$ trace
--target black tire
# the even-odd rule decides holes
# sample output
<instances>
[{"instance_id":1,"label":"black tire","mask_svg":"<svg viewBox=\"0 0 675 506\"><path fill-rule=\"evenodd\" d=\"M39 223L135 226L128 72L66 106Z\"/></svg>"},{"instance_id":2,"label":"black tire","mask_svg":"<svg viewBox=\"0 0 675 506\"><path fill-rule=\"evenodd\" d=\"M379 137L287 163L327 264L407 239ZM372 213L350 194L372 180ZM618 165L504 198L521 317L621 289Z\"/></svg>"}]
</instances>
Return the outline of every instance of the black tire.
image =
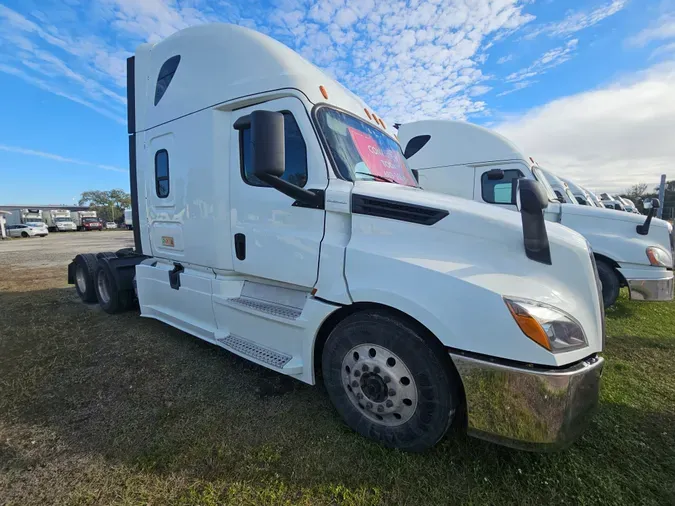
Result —
<instances>
[{"instance_id":1,"label":"black tire","mask_svg":"<svg viewBox=\"0 0 675 506\"><path fill-rule=\"evenodd\" d=\"M618 298L620 290L620 281L619 276L615 269L602 261L597 261L597 268L602 287L602 294L604 307L607 308L613 305Z\"/></svg>"},{"instance_id":2,"label":"black tire","mask_svg":"<svg viewBox=\"0 0 675 506\"><path fill-rule=\"evenodd\" d=\"M76 272L75 273L75 285L77 293L81 300L86 303L95 303L97 300L94 284L94 277L97 266L96 256L93 254L78 254L74 260ZM80 283L78 281L78 273L81 277Z\"/></svg>"},{"instance_id":3,"label":"black tire","mask_svg":"<svg viewBox=\"0 0 675 506\"><path fill-rule=\"evenodd\" d=\"M30 237L28 236L30 235L26 232L22 232L21 235L21 237L26 238Z\"/></svg>"},{"instance_id":4,"label":"black tire","mask_svg":"<svg viewBox=\"0 0 675 506\"><path fill-rule=\"evenodd\" d=\"M95 286L96 296L101 307L104 311L110 314L115 314L123 312L131 308L133 301L133 292L126 290L118 290L117 285L106 267L99 263L95 275Z\"/></svg>"},{"instance_id":5,"label":"black tire","mask_svg":"<svg viewBox=\"0 0 675 506\"><path fill-rule=\"evenodd\" d=\"M454 419L460 400L460 379L447 353L440 344L397 316L383 311L367 310L349 316L337 325L328 338L322 353L322 370L325 386L333 404L348 426L363 436L389 447L419 453L433 446L443 438ZM375 354L375 348L367 346L369 356L358 357L350 369L343 365L355 356L353 350L362 345L375 345L379 351ZM403 404L415 406L402 414L377 411L392 402L394 410L406 410ZM394 368L401 368L410 373L411 378L394 374ZM376 360L384 360L384 367L376 366ZM414 405L405 397L414 397Z\"/></svg>"}]
</instances>

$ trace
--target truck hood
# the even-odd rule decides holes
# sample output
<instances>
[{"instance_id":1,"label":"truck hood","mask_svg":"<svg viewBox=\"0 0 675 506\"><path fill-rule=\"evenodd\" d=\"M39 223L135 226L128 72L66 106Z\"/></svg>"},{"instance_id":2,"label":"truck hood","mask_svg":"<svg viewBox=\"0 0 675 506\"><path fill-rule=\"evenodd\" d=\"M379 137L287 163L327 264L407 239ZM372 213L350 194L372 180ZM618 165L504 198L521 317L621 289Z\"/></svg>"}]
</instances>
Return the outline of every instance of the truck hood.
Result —
<instances>
[{"instance_id":1,"label":"truck hood","mask_svg":"<svg viewBox=\"0 0 675 506\"><path fill-rule=\"evenodd\" d=\"M372 215L361 208L352 209L352 232L347 255L346 274L353 300L378 300L373 290L380 292L385 300L400 297L419 302L422 312L432 319L461 308L476 308L463 316L454 314L453 318L466 318L467 330L463 333L469 341L484 342L477 334L499 335L500 327L487 329L491 324L470 328L469 313L505 314L509 327L513 322L502 297L527 299L548 304L564 311L582 323L589 340L588 348L554 356L536 344L528 361L558 366L581 358L602 348L602 326L599 294L587 241L579 233L553 222L545 222L553 261L550 265L534 261L527 257L524 246L522 220L519 213L460 198L399 185L380 182L360 181L354 184L352 195L386 200L380 209L392 209L392 219L381 218L375 211ZM395 204L411 204L446 211L447 215L432 225L406 221ZM492 350L492 354L523 361L504 339L500 351ZM484 354L489 351L468 343L457 348ZM379 281L371 285L362 280L374 277ZM437 311L428 311L435 304L441 304ZM514 335L521 336L519 329Z\"/></svg>"},{"instance_id":2,"label":"truck hood","mask_svg":"<svg viewBox=\"0 0 675 506\"><path fill-rule=\"evenodd\" d=\"M641 235L637 233L636 227L645 222L647 216L613 210L574 205L561 205L560 223L582 234L591 244L595 252L621 264L625 263L637 265L650 266L645 252L647 247L657 246L667 251L671 251L670 229L667 222L653 217L648 235Z\"/></svg>"},{"instance_id":3,"label":"truck hood","mask_svg":"<svg viewBox=\"0 0 675 506\"><path fill-rule=\"evenodd\" d=\"M480 203L449 195L401 185L367 181L360 181L355 184L353 193L371 196L403 203L409 203L448 211L448 216L433 226L461 235L470 236L513 247L515 237L518 251L524 255L522 224L520 213L487 204ZM571 244L586 249L586 241L579 233L551 222L547 222L546 227L550 242L557 244Z\"/></svg>"}]
</instances>

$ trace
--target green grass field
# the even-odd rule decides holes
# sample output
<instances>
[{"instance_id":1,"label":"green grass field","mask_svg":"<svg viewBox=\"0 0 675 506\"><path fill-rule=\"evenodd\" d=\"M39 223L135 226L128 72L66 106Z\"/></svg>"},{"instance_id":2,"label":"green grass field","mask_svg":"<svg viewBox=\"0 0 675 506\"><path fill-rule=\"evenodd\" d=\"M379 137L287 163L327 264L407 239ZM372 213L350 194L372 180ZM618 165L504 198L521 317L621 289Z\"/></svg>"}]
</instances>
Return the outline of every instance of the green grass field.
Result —
<instances>
[{"instance_id":1,"label":"green grass field","mask_svg":"<svg viewBox=\"0 0 675 506\"><path fill-rule=\"evenodd\" d=\"M558 454L535 454L515 451L452 433L438 446L425 454L407 454L385 449L349 431L333 410L323 388L307 386L279 376L160 323L140 318L136 312L112 317L96 308L80 305L73 288L65 288L62 268L41 272L32 269L30 278L0 285L0 504L17 506L54 504L187 505L313 505L557 504L675 504L675 303L638 304L623 299L607 316L606 366L600 408L589 431L571 448Z\"/></svg>"}]
</instances>

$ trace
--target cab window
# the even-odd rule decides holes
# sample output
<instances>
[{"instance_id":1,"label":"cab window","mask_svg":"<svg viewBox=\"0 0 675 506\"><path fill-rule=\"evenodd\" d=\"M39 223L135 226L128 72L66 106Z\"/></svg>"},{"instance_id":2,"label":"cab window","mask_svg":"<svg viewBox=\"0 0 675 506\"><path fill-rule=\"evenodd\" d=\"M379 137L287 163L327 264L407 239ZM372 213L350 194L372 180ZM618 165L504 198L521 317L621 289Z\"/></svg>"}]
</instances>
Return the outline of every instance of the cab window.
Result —
<instances>
[{"instance_id":1,"label":"cab window","mask_svg":"<svg viewBox=\"0 0 675 506\"><path fill-rule=\"evenodd\" d=\"M307 182L308 175L307 162L307 152L306 145L299 127L294 117L290 112L284 111L285 157L285 172L280 178L299 187L304 187ZM243 180L250 185L263 187L268 185L257 178L253 173L251 146L250 140L251 132L249 127L240 131L241 175Z\"/></svg>"},{"instance_id":2,"label":"cab window","mask_svg":"<svg viewBox=\"0 0 675 506\"><path fill-rule=\"evenodd\" d=\"M524 176L520 170L515 169L503 170L504 177L500 179L490 179L488 172L484 172L481 177L481 183L482 197L484 201L489 203L515 205L516 203L516 194L517 184L516 180Z\"/></svg>"}]
</instances>

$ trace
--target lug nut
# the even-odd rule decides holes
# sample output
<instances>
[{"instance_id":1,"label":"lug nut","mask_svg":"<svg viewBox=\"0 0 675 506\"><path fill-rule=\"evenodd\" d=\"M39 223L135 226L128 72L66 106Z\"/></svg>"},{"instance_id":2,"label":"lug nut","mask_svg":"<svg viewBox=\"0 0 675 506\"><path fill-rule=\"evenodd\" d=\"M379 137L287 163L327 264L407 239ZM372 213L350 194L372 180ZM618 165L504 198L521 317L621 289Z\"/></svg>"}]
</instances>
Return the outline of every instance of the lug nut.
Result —
<instances>
[{"instance_id":1,"label":"lug nut","mask_svg":"<svg viewBox=\"0 0 675 506\"><path fill-rule=\"evenodd\" d=\"M357 388L359 384L358 381L357 382L356 380L352 382L352 386L353 388Z\"/></svg>"},{"instance_id":2,"label":"lug nut","mask_svg":"<svg viewBox=\"0 0 675 506\"><path fill-rule=\"evenodd\" d=\"M361 372L357 370L354 371L354 376L357 377L359 377L361 374Z\"/></svg>"},{"instance_id":3,"label":"lug nut","mask_svg":"<svg viewBox=\"0 0 675 506\"><path fill-rule=\"evenodd\" d=\"M389 389L388 394L390 396L394 396L396 395L396 391L393 389Z\"/></svg>"},{"instance_id":4,"label":"lug nut","mask_svg":"<svg viewBox=\"0 0 675 506\"><path fill-rule=\"evenodd\" d=\"M375 366L373 370L373 371L375 374L379 374L380 372L380 368L376 366Z\"/></svg>"},{"instance_id":5,"label":"lug nut","mask_svg":"<svg viewBox=\"0 0 675 506\"><path fill-rule=\"evenodd\" d=\"M379 405L377 408L377 411L381 413L381 412L385 411L384 410L383 406Z\"/></svg>"},{"instance_id":6,"label":"lug nut","mask_svg":"<svg viewBox=\"0 0 675 506\"><path fill-rule=\"evenodd\" d=\"M386 403L385 402L387 408L389 408L393 407L393 401L389 400L387 400Z\"/></svg>"},{"instance_id":7,"label":"lug nut","mask_svg":"<svg viewBox=\"0 0 675 506\"><path fill-rule=\"evenodd\" d=\"M371 402L369 402L366 404L366 408L368 409L372 409L373 406Z\"/></svg>"},{"instance_id":8,"label":"lug nut","mask_svg":"<svg viewBox=\"0 0 675 506\"><path fill-rule=\"evenodd\" d=\"M363 394L359 392L358 394L357 392L357 399L361 400L362 398L363 400Z\"/></svg>"},{"instance_id":9,"label":"lug nut","mask_svg":"<svg viewBox=\"0 0 675 506\"><path fill-rule=\"evenodd\" d=\"M388 376L384 376L383 380L385 383L389 383L391 380L392 379Z\"/></svg>"},{"instance_id":10,"label":"lug nut","mask_svg":"<svg viewBox=\"0 0 675 506\"><path fill-rule=\"evenodd\" d=\"M364 364L362 367L362 371L364 372L368 372L369 370L369 369L368 365Z\"/></svg>"}]
</instances>

